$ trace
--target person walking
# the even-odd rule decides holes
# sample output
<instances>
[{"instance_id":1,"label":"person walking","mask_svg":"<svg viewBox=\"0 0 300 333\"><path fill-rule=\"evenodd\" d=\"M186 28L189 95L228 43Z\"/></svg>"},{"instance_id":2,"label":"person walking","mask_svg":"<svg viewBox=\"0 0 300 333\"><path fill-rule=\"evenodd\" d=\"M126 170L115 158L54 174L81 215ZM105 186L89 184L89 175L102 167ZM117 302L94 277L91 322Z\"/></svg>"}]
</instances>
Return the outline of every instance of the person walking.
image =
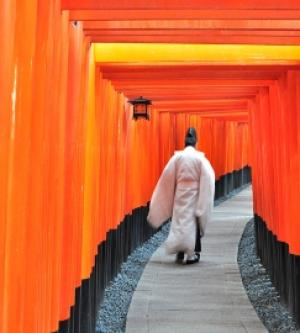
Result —
<instances>
[{"instance_id":1,"label":"person walking","mask_svg":"<svg viewBox=\"0 0 300 333\"><path fill-rule=\"evenodd\" d=\"M160 177L152 195L147 221L155 228L158 228L172 216L170 231L165 244L167 253L170 254L176 254L176 262L183 263L185 255L187 255L185 264L193 264L199 262L200 258L201 244L201 238L205 233L205 229L210 217L213 206L215 187L215 173L210 163L203 153L196 150L197 138L196 128L190 127L185 134L185 150L175 152L165 167Z\"/></svg>"}]
</instances>

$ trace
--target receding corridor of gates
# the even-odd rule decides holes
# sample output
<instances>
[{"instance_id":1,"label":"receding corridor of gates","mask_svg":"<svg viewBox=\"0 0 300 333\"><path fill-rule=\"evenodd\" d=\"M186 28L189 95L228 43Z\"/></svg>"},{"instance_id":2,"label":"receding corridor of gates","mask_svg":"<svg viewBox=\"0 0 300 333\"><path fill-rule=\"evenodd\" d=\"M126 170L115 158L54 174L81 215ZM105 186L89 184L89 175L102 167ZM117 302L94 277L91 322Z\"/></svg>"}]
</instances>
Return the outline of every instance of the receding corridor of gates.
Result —
<instances>
[{"instance_id":1,"label":"receding corridor of gates","mask_svg":"<svg viewBox=\"0 0 300 333\"><path fill-rule=\"evenodd\" d=\"M211 162L216 174L216 199L220 199L252 180L257 253L270 275L283 303L300 326L300 148L300 5L297 1L265 0L193 0L189 1L179 0L109 0L0 0L0 333L94 332L97 313L105 290L129 255L155 232L146 222L151 195L164 166L176 150L183 149L186 129L193 125L199 134L199 148ZM149 118L134 119L132 100L141 96L151 101Z\"/></svg>"}]
</instances>

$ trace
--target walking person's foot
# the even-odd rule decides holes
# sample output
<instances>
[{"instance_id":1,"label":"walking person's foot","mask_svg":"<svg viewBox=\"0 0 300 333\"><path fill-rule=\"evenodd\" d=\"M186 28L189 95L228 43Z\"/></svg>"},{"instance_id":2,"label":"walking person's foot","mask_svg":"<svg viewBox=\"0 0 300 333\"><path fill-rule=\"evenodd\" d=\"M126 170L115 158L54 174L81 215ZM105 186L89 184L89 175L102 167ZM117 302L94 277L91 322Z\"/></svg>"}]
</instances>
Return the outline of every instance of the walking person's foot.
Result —
<instances>
[{"instance_id":1,"label":"walking person's foot","mask_svg":"<svg viewBox=\"0 0 300 333\"><path fill-rule=\"evenodd\" d=\"M187 257L186 264L188 265L196 263L198 263L200 259L200 253L196 253L192 255Z\"/></svg>"},{"instance_id":2,"label":"walking person's foot","mask_svg":"<svg viewBox=\"0 0 300 333\"><path fill-rule=\"evenodd\" d=\"M176 256L176 263L181 264L183 263L184 259L184 252L178 252Z\"/></svg>"}]
</instances>

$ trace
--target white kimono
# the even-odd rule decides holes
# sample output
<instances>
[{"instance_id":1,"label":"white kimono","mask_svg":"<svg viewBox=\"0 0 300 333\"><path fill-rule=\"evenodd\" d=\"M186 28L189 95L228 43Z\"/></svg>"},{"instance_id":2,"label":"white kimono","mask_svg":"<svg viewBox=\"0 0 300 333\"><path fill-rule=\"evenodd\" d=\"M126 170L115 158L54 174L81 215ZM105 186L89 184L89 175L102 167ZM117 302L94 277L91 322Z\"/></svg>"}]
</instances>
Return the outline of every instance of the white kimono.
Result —
<instances>
[{"instance_id":1,"label":"white kimono","mask_svg":"<svg viewBox=\"0 0 300 333\"><path fill-rule=\"evenodd\" d=\"M166 241L166 249L169 254L175 253L182 251L191 256L194 252L196 233L196 217L198 217L201 237L204 235L207 222L209 221L213 206L215 186L215 175L210 163L202 152L198 152L193 146L187 146L184 150L176 152L168 162L154 190L151 200L149 213L147 218L149 223L156 228L172 216L170 232Z\"/></svg>"}]
</instances>

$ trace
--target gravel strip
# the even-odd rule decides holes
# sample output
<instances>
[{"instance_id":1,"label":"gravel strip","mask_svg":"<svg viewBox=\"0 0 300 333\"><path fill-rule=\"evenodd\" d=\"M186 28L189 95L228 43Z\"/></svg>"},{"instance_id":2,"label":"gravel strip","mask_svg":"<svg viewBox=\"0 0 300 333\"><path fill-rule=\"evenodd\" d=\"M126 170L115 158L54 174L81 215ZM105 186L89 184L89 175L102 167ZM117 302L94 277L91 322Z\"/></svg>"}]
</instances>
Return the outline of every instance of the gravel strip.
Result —
<instances>
[{"instance_id":1,"label":"gravel strip","mask_svg":"<svg viewBox=\"0 0 300 333\"><path fill-rule=\"evenodd\" d=\"M254 220L252 219L247 223L238 247L238 263L244 287L251 302L259 317L270 333L300 333L300 330L296 330L296 325L287 309L279 302L279 295L272 284L268 274L262 265L260 260L256 255L254 225Z\"/></svg>"},{"instance_id":2,"label":"gravel strip","mask_svg":"<svg viewBox=\"0 0 300 333\"><path fill-rule=\"evenodd\" d=\"M104 300L100 308L96 328L96 333L121 333L125 332L127 314L132 297L145 266L155 251L165 240L169 232L170 225L166 224L142 246L138 247L128 258L126 262L122 264L120 273L117 276L112 282L110 286L105 289Z\"/></svg>"}]
</instances>

